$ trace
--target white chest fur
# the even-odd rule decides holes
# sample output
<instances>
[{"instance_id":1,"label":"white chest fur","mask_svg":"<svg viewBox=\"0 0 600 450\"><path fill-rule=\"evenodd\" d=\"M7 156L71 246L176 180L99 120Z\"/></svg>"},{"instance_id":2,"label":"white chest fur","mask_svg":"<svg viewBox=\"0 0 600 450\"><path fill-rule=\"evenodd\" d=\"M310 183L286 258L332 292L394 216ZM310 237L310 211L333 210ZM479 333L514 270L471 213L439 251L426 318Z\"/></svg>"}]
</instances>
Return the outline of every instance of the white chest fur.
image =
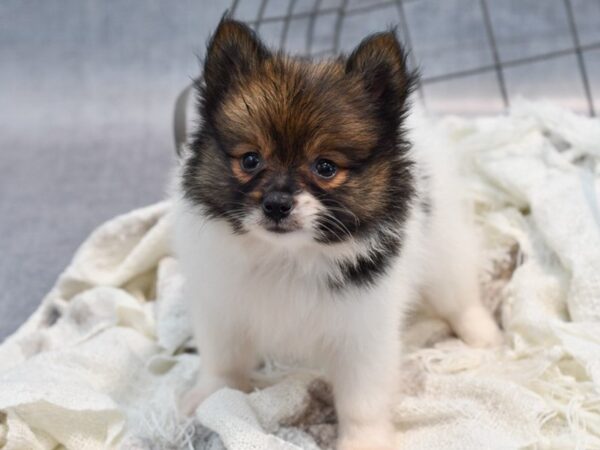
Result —
<instances>
[{"instance_id":1,"label":"white chest fur","mask_svg":"<svg viewBox=\"0 0 600 450\"><path fill-rule=\"evenodd\" d=\"M186 292L195 323L200 327L233 327L239 338L251 343L254 352L286 358L299 358L309 363L319 364L330 357L330 351L339 341L360 340L359 330L378 328L381 322L395 320L399 327L399 316L409 300L405 294L411 278L402 276L401 269L403 258L398 258L392 265L389 272L374 287L333 289L328 284L329 275L336 270L336 257L351 250L332 248L330 256L309 248L288 247L275 250L270 243L245 236L233 235L225 222L203 221L189 206L182 203L178 212L175 239L187 283Z\"/></svg>"}]
</instances>

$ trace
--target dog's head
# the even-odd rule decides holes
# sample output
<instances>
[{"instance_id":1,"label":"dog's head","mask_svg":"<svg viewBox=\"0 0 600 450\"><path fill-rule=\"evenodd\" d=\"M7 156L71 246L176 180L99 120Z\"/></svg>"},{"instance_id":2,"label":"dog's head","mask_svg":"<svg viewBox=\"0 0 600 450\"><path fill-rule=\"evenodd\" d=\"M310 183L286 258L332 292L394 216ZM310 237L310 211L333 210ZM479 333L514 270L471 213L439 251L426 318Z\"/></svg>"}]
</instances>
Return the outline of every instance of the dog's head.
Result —
<instances>
[{"instance_id":1,"label":"dog's head","mask_svg":"<svg viewBox=\"0 0 600 450\"><path fill-rule=\"evenodd\" d=\"M202 121L191 146L191 157L184 162L183 189L188 199L202 206L209 217L227 221L235 233L252 233L283 242L290 239L327 244L361 237L384 225L398 224L404 219L413 190L411 166L407 158L408 145L403 138L402 125L405 116L407 99L415 78L407 71L404 51L392 31L369 36L347 57L315 62L271 52L245 24L226 18L221 21L209 43L204 66L204 84L199 87L199 111Z\"/></svg>"}]
</instances>

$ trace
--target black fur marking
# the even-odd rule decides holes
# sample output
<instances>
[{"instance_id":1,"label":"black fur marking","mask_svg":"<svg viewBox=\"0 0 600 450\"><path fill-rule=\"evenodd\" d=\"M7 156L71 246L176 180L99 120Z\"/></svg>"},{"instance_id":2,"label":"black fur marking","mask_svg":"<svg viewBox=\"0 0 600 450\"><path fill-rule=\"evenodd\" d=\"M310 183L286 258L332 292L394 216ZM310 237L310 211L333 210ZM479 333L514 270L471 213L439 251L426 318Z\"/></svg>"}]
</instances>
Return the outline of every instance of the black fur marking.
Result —
<instances>
[{"instance_id":1,"label":"black fur marking","mask_svg":"<svg viewBox=\"0 0 600 450\"><path fill-rule=\"evenodd\" d=\"M329 287L333 290L341 290L350 286L366 288L372 287L376 283L379 278L385 274L391 265L395 257L399 255L402 243L400 236L382 236L380 231L380 237L377 247L373 247L366 256L362 255L353 261L346 261L339 264L341 274L341 278L329 278Z\"/></svg>"},{"instance_id":2,"label":"black fur marking","mask_svg":"<svg viewBox=\"0 0 600 450\"><path fill-rule=\"evenodd\" d=\"M247 213L246 197L260 180L260 174L241 186L231 171L229 157L222 150L211 149L212 143L219 142L217 137L211 127L206 126L201 129L192 143L192 147L195 151L187 162L182 175L182 185L185 196L194 204L203 205L208 217L216 219L220 218L228 221L236 234L244 233L241 216Z\"/></svg>"}]
</instances>

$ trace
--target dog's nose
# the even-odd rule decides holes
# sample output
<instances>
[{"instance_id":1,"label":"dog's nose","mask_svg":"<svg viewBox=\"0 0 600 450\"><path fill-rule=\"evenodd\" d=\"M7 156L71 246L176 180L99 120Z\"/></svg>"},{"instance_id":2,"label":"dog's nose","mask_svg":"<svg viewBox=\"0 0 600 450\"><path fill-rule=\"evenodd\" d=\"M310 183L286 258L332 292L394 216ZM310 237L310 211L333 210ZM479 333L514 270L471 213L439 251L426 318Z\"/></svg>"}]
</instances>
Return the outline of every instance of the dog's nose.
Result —
<instances>
[{"instance_id":1,"label":"dog's nose","mask_svg":"<svg viewBox=\"0 0 600 450\"><path fill-rule=\"evenodd\" d=\"M262 202L262 208L266 216L276 221L279 221L287 217L293 209L293 196L284 192L273 191L275 192L270 192L265 195Z\"/></svg>"}]
</instances>

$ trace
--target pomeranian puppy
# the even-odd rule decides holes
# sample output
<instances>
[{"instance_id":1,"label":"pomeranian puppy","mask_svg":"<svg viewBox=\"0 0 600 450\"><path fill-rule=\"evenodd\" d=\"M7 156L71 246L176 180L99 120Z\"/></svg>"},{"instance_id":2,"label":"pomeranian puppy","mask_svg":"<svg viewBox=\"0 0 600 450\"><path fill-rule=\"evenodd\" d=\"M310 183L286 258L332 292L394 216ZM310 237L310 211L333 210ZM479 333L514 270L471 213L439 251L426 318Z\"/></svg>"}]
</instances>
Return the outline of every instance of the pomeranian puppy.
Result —
<instances>
[{"instance_id":1,"label":"pomeranian puppy","mask_svg":"<svg viewBox=\"0 0 600 450\"><path fill-rule=\"evenodd\" d=\"M456 176L450 173L451 155L436 147L427 130L409 129L406 106L416 76L407 70L405 54L393 31L370 35L347 57L315 62L270 51L247 26L225 16L209 42L199 94L200 124L176 177L174 244L186 280L185 289L202 365L197 385L183 396L182 406L189 414L210 394L225 386L249 391L249 375L265 356L299 360L320 368L332 384L339 423L338 449L388 449L394 447L390 407L397 384L402 353L401 337L404 314L423 300L468 344L485 347L499 342L501 334L490 314L480 303L477 275L477 250L474 234L462 207Z\"/></svg>"}]
</instances>

